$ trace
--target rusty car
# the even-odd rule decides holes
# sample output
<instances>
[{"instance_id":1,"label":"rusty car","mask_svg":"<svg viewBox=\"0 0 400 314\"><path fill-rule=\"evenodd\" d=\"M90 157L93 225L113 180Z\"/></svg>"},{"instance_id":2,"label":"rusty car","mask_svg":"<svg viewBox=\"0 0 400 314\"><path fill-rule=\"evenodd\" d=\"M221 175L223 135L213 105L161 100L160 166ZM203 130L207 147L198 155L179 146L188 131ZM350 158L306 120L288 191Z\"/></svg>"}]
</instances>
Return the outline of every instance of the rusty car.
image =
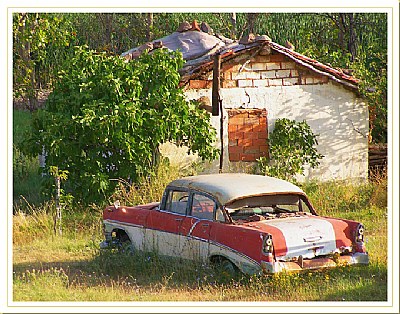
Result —
<instances>
[{"instance_id":1,"label":"rusty car","mask_svg":"<svg viewBox=\"0 0 400 314\"><path fill-rule=\"evenodd\" d=\"M239 271L246 274L277 273L283 271L297 271L346 265L369 264L369 258L365 245L363 224L355 221L319 216L305 193L298 186L283 180L266 176L236 173L209 174L186 177L172 181L167 186L160 202L134 206L111 205L105 208L103 214L105 241L101 242L101 247L120 246L128 247L133 250L156 252L162 255L216 264L230 272Z\"/></svg>"}]
</instances>

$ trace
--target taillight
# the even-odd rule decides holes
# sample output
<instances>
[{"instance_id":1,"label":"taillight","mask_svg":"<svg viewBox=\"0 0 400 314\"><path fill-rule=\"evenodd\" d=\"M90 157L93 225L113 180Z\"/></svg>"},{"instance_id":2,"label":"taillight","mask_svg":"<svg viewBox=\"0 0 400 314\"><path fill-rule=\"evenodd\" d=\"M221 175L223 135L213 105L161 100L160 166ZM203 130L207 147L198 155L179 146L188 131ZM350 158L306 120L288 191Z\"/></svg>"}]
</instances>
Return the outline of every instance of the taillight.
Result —
<instances>
[{"instance_id":1,"label":"taillight","mask_svg":"<svg viewBox=\"0 0 400 314\"><path fill-rule=\"evenodd\" d=\"M273 260L273 245L272 236L270 235L266 235L263 242L263 246L262 251L265 256L267 256L267 260L268 262L272 262Z\"/></svg>"},{"instance_id":2,"label":"taillight","mask_svg":"<svg viewBox=\"0 0 400 314\"><path fill-rule=\"evenodd\" d=\"M355 242L364 242L364 226L361 224L359 224L357 228L355 239Z\"/></svg>"}]
</instances>

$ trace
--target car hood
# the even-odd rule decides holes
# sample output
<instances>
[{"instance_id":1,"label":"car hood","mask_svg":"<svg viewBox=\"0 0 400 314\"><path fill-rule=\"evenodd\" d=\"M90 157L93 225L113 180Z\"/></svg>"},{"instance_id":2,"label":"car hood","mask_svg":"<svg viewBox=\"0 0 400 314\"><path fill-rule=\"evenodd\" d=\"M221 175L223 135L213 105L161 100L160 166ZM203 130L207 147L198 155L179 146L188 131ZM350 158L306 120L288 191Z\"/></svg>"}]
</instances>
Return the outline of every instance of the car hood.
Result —
<instances>
[{"instance_id":1,"label":"car hood","mask_svg":"<svg viewBox=\"0 0 400 314\"><path fill-rule=\"evenodd\" d=\"M280 219L262 220L251 225L259 229L272 235L275 254L277 260L291 260L300 256L304 258L315 258L313 257L332 254L336 252L341 252L347 249L351 249L352 243L352 230L355 223L350 221L314 216L293 217Z\"/></svg>"}]
</instances>

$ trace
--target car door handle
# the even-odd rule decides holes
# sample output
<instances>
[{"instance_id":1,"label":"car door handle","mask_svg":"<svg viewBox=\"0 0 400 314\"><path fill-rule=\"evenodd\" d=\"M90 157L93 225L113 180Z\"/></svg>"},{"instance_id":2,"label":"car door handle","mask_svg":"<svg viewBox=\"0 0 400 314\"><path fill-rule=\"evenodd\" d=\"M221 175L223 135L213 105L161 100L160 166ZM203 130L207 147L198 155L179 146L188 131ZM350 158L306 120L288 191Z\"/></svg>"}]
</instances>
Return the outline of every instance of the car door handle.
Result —
<instances>
[{"instance_id":1,"label":"car door handle","mask_svg":"<svg viewBox=\"0 0 400 314\"><path fill-rule=\"evenodd\" d=\"M181 221L184 219L180 218L176 218L175 221L178 221L176 222Z\"/></svg>"},{"instance_id":2,"label":"car door handle","mask_svg":"<svg viewBox=\"0 0 400 314\"><path fill-rule=\"evenodd\" d=\"M207 227L211 226L207 223L206 223L201 226L205 227Z\"/></svg>"}]
</instances>

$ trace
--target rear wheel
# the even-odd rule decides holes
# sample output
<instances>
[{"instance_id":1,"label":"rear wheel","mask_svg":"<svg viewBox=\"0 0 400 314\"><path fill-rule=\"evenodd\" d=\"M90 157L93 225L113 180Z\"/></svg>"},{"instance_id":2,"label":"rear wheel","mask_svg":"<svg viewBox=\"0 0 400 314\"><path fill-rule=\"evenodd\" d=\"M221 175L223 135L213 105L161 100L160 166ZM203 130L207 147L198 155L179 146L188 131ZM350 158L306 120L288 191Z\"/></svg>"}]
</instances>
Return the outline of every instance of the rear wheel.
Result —
<instances>
[{"instance_id":1,"label":"rear wheel","mask_svg":"<svg viewBox=\"0 0 400 314\"><path fill-rule=\"evenodd\" d=\"M227 259L222 259L219 266L221 272L224 276L228 276L234 278L238 276L240 272L238 268L230 261Z\"/></svg>"},{"instance_id":2,"label":"rear wheel","mask_svg":"<svg viewBox=\"0 0 400 314\"><path fill-rule=\"evenodd\" d=\"M230 260L224 257L214 257L212 260L212 265L213 263L214 267L218 274L220 274L224 279L238 278L241 273L237 266L233 264Z\"/></svg>"}]
</instances>

